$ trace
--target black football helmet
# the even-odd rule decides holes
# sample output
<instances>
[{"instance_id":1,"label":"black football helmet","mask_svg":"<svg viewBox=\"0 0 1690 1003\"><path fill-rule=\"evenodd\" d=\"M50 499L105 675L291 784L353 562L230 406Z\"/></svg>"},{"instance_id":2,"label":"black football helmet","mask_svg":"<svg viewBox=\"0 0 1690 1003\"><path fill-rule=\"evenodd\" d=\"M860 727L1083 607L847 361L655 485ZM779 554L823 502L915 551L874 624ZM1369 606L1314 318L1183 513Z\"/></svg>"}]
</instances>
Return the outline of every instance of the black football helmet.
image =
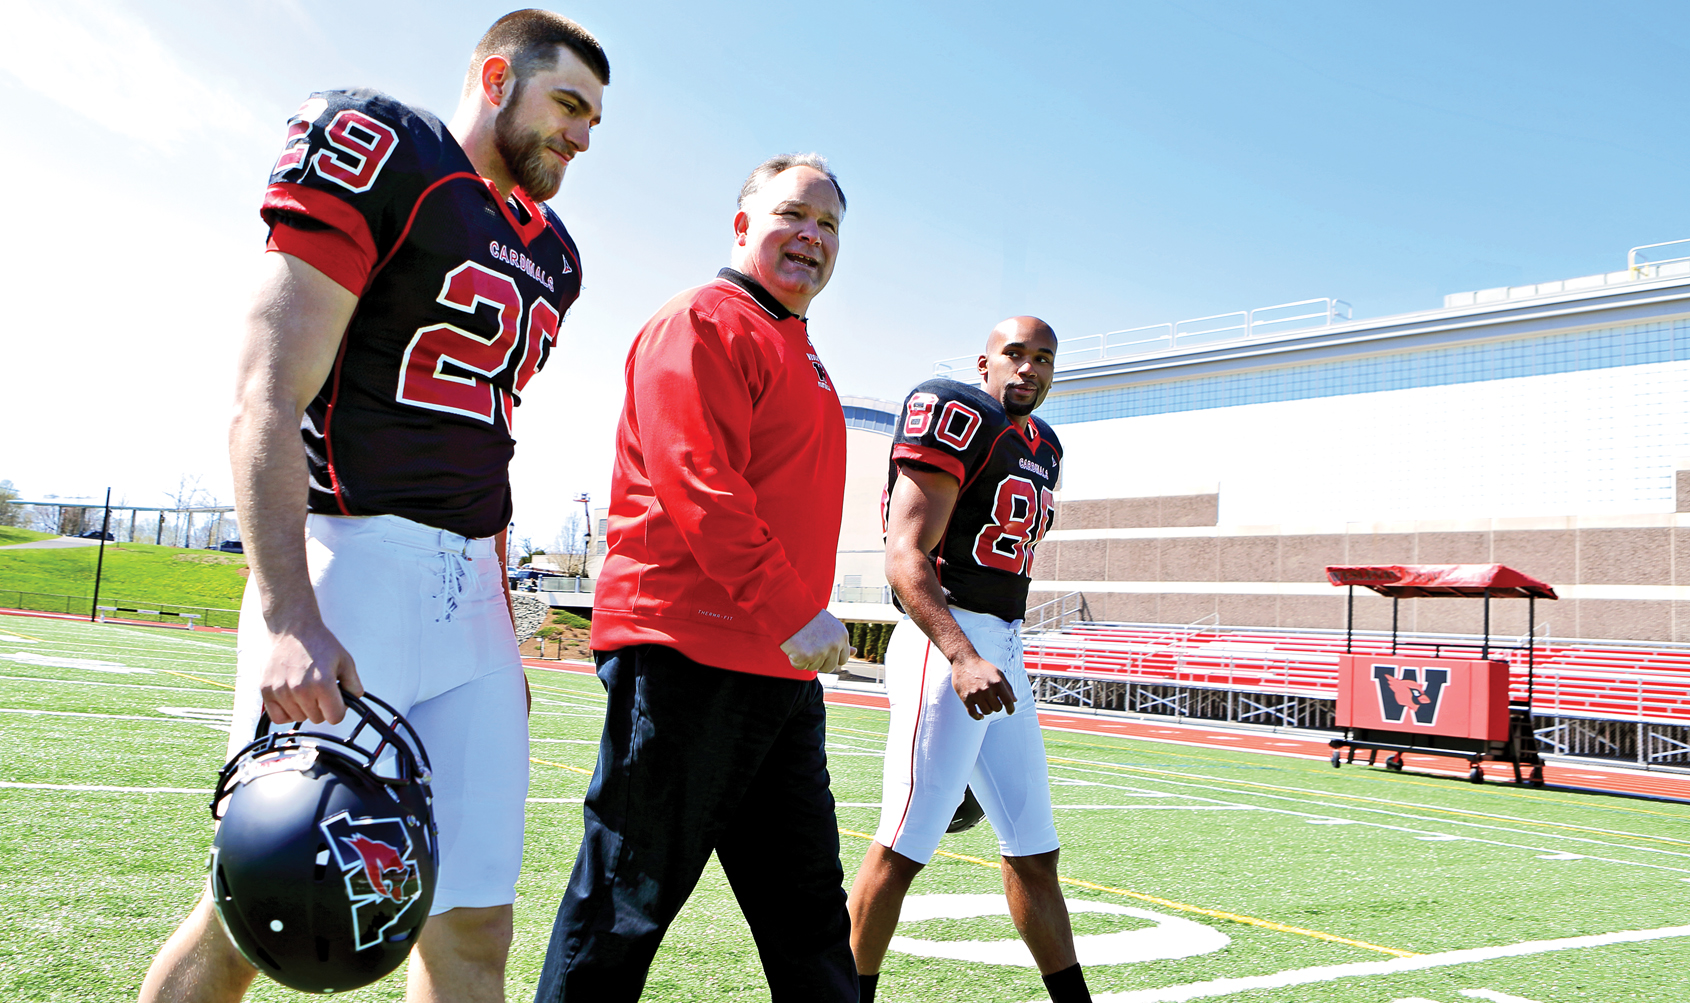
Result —
<instances>
[{"instance_id":1,"label":"black football helmet","mask_svg":"<svg viewBox=\"0 0 1690 1003\"><path fill-rule=\"evenodd\" d=\"M957 808L946 830L947 835L968 830L976 825L984 816L984 811L973 794L971 787L965 787L963 799Z\"/></svg>"},{"instance_id":2,"label":"black football helmet","mask_svg":"<svg viewBox=\"0 0 1690 1003\"><path fill-rule=\"evenodd\" d=\"M409 723L392 707L370 694L357 698L342 691L346 706L358 722L346 738L301 729L304 723L271 734L269 717L261 715L254 739L223 767L212 803L212 816L220 821L210 853L211 893L217 917L233 944L260 971L287 987L310 993L340 992L366 986L402 964L428 917L436 884L438 857L427 754Z\"/></svg>"}]
</instances>

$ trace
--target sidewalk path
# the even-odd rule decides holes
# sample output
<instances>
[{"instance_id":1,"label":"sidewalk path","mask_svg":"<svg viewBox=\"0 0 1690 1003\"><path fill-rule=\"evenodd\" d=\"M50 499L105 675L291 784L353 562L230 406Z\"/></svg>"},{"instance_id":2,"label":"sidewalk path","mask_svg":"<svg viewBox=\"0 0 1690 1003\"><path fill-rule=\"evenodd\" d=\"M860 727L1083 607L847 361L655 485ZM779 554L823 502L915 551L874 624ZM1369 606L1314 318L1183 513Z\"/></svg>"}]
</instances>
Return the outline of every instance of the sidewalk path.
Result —
<instances>
[{"instance_id":1,"label":"sidewalk path","mask_svg":"<svg viewBox=\"0 0 1690 1003\"><path fill-rule=\"evenodd\" d=\"M97 547L101 541L95 539L88 539L77 537L61 537L52 539L1 546L0 549L50 549L88 547Z\"/></svg>"}]
</instances>

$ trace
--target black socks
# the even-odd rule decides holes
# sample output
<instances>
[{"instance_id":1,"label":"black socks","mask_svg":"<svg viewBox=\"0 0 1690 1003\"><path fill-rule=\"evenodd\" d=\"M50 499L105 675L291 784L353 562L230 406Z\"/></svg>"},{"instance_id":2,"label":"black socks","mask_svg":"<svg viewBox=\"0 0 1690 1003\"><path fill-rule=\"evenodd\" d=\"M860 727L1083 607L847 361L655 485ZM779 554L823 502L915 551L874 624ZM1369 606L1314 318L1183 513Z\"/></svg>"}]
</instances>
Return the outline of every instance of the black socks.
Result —
<instances>
[{"instance_id":1,"label":"black socks","mask_svg":"<svg viewBox=\"0 0 1690 1003\"><path fill-rule=\"evenodd\" d=\"M874 1003L879 977L879 973L865 975L858 973L859 993L859 1003Z\"/></svg>"},{"instance_id":2,"label":"black socks","mask_svg":"<svg viewBox=\"0 0 1690 1003\"><path fill-rule=\"evenodd\" d=\"M1076 964L1068 968L1042 976L1042 980L1051 997L1052 1003L1091 1003L1091 997L1082 974L1080 965Z\"/></svg>"},{"instance_id":3,"label":"black socks","mask_svg":"<svg viewBox=\"0 0 1690 1003\"><path fill-rule=\"evenodd\" d=\"M1091 1003L1091 996L1084 980L1080 966L1076 964L1068 968L1042 977L1043 982L1051 997L1052 1003ZM871 975L858 974L859 994L859 1003L874 1003L877 990L879 973Z\"/></svg>"}]
</instances>

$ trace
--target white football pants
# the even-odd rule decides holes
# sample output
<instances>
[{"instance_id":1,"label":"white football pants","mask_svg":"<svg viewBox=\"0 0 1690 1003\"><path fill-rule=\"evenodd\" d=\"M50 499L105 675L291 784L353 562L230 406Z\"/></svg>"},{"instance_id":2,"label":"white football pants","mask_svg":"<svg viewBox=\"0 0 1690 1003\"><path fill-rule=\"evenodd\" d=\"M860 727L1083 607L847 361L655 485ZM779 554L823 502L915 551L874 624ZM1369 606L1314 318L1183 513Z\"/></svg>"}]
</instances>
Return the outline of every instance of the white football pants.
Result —
<instances>
[{"instance_id":1,"label":"white football pants","mask_svg":"<svg viewBox=\"0 0 1690 1003\"><path fill-rule=\"evenodd\" d=\"M426 749L433 775L431 790L439 835L440 865L431 915L459 907L486 907L512 903L521 860L529 762L524 676L505 599L506 584L492 539L470 539L395 516L348 517L309 515L306 545L311 578L325 623L352 656L364 689L392 705L410 722ZM229 755L251 742L261 709L259 685L269 646L256 591L249 581L241 610L234 720ZM347 735L356 719L351 713L339 726L305 724L304 729Z\"/></svg>"},{"instance_id":2,"label":"white football pants","mask_svg":"<svg viewBox=\"0 0 1690 1003\"><path fill-rule=\"evenodd\" d=\"M899 622L887 647L885 666L891 718L883 776L883 805L876 841L911 860L924 864L930 859L962 799L965 787L970 786L992 825L1004 856L1032 856L1060 847L1053 822L1045 751L1029 682L1023 665L1019 623L953 607L949 609L980 655L998 667L1016 695L1016 713L996 712L976 722L952 687L949 662L907 615Z\"/></svg>"}]
</instances>

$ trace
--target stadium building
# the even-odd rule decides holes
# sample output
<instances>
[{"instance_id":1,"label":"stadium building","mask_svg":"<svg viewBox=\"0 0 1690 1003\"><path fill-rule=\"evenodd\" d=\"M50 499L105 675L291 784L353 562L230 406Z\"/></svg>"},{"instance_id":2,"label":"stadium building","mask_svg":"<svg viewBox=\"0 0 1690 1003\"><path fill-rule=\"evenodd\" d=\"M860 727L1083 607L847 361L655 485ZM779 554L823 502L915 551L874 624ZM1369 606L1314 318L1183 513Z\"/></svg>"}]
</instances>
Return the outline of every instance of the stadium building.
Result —
<instances>
[{"instance_id":1,"label":"stadium building","mask_svg":"<svg viewBox=\"0 0 1690 1003\"><path fill-rule=\"evenodd\" d=\"M1341 300L1312 300L1063 341L1055 384L1040 414L1056 427L1067 449L1055 528L1036 551L1026 659L1041 701L1095 710L1329 732L1339 725L1337 676L1351 610L1358 632L1401 630L1449 651L1534 640L1535 678L1514 650L1508 691L1542 753L1668 769L1690 768L1690 642L1690 360L1690 259L1684 242L1633 249L1622 272L1447 295L1438 309L1356 321ZM1389 599L1358 588L1353 597L1328 582L1328 565L1504 564L1555 586L1557 602ZM973 380L973 356L939 362L935 372ZM1397 650L1387 634L1356 641L1371 651Z\"/></svg>"},{"instance_id":2,"label":"stadium building","mask_svg":"<svg viewBox=\"0 0 1690 1003\"><path fill-rule=\"evenodd\" d=\"M1037 551L1034 601L1080 592L1092 617L1106 620L1330 629L1344 625L1344 596L1324 578L1328 564L1508 564L1555 585L1562 599L1540 610L1539 630L1565 637L1690 642L1690 473L1680 461L1690 450L1690 258L1650 263L1639 249L1624 272L1449 295L1438 310L1351 321L1341 301L1321 300L1064 341L1054 388L1040 413L1057 428L1068 451L1056 528ZM1465 604L1410 599L1402 607L1404 629L1476 632L1480 625ZM1358 601L1357 626L1389 628L1389 601ZM1499 609L1498 631L1524 632L1524 611ZM940 371L973 370L970 359L939 363Z\"/></svg>"}]
</instances>

